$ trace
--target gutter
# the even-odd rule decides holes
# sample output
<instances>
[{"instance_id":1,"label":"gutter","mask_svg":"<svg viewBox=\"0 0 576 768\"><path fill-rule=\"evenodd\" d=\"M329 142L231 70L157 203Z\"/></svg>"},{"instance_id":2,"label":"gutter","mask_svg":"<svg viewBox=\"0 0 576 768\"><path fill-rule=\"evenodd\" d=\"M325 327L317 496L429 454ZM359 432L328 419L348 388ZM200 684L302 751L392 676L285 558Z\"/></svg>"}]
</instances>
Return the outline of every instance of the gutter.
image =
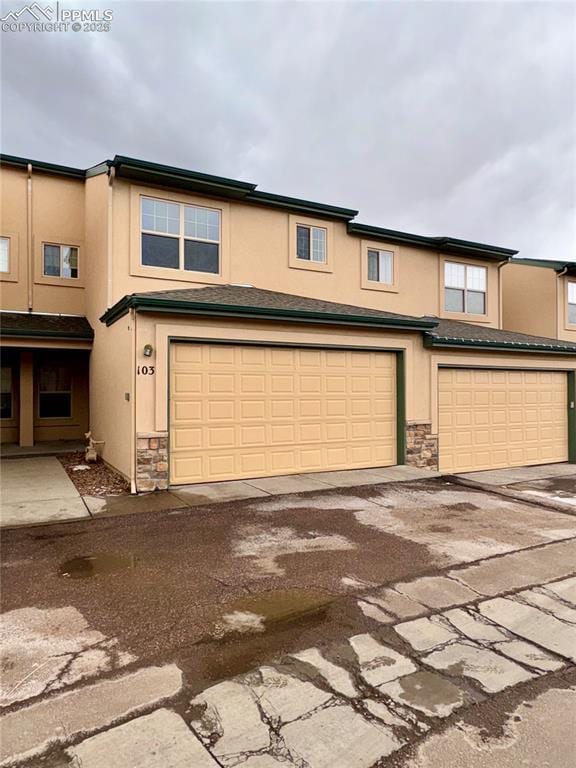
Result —
<instances>
[{"instance_id":1,"label":"gutter","mask_svg":"<svg viewBox=\"0 0 576 768\"><path fill-rule=\"evenodd\" d=\"M437 337L425 332L424 337L424 346L428 348L451 348L486 349L510 352L521 351L527 351L548 354L557 354L576 355L576 348L570 348L558 346L552 344L548 345L534 343L508 342L498 342L445 337Z\"/></svg>"},{"instance_id":2,"label":"gutter","mask_svg":"<svg viewBox=\"0 0 576 768\"><path fill-rule=\"evenodd\" d=\"M154 312L165 312L196 315L211 315L263 319L284 320L302 322L316 322L329 324L363 326L396 329L428 330L437 327L437 321L397 318L384 318L356 315L350 315L293 310L287 310L237 305L207 304L200 302L178 301L141 297L134 294L125 297L101 316L99 320L109 326L125 315L133 308L137 311Z\"/></svg>"}]
</instances>

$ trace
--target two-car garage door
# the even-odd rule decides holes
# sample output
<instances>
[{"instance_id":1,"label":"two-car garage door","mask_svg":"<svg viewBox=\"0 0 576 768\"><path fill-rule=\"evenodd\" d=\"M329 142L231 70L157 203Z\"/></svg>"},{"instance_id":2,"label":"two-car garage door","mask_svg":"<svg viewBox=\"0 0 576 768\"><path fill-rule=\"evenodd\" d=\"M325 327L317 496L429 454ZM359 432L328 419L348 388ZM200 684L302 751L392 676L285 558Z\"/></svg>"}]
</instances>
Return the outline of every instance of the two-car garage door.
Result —
<instances>
[{"instance_id":1,"label":"two-car garage door","mask_svg":"<svg viewBox=\"0 0 576 768\"><path fill-rule=\"evenodd\" d=\"M440 470L444 472L459 472L567 461L568 456L567 389L567 373L560 372L484 369L440 368L438 401L439 409L439 452Z\"/></svg>"},{"instance_id":2,"label":"two-car garage door","mask_svg":"<svg viewBox=\"0 0 576 768\"><path fill-rule=\"evenodd\" d=\"M297 473L396 465L396 359L394 353L376 351L231 345L227 344L172 343L170 360L170 477L172 485Z\"/></svg>"}]
</instances>

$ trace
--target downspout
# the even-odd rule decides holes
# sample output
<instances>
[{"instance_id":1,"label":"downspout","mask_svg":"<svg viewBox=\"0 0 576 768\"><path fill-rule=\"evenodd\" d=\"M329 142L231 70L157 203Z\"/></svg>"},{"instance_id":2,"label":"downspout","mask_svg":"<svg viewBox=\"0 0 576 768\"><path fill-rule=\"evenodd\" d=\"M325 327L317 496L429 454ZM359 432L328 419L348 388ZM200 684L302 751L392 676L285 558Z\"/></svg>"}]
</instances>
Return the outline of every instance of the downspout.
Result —
<instances>
[{"instance_id":1,"label":"downspout","mask_svg":"<svg viewBox=\"0 0 576 768\"><path fill-rule=\"evenodd\" d=\"M33 250L32 235L33 231L32 212L32 164L28 162L27 169L27 266L28 264L27 287L28 311L33 312Z\"/></svg>"},{"instance_id":2,"label":"downspout","mask_svg":"<svg viewBox=\"0 0 576 768\"><path fill-rule=\"evenodd\" d=\"M106 288L107 296L107 308L111 308L113 301L112 260L113 238L113 184L115 176L115 168L110 167L108 171L107 208L107 249L106 260L107 284Z\"/></svg>"},{"instance_id":3,"label":"downspout","mask_svg":"<svg viewBox=\"0 0 576 768\"><path fill-rule=\"evenodd\" d=\"M497 267L498 271L498 291L499 295L498 308L498 328L502 329L503 310L502 305L502 287L501 270L503 266L509 263L508 258L498 263Z\"/></svg>"},{"instance_id":4,"label":"downspout","mask_svg":"<svg viewBox=\"0 0 576 768\"><path fill-rule=\"evenodd\" d=\"M562 323L567 324L568 317L567 315L568 309L566 304L565 295L562 295L562 288L561 281L557 279L556 284L556 337L560 338L560 334ZM566 265L561 271L556 273L558 279L561 278L568 273L568 268Z\"/></svg>"},{"instance_id":5,"label":"downspout","mask_svg":"<svg viewBox=\"0 0 576 768\"><path fill-rule=\"evenodd\" d=\"M136 419L136 389L137 381L136 372L137 350L137 314L135 308L130 308L131 336L131 355L132 365L131 384L130 405L131 413L130 417L131 421L131 427L130 431L131 437L131 468L132 477L130 478L131 484L131 493L137 493L137 442Z\"/></svg>"}]
</instances>

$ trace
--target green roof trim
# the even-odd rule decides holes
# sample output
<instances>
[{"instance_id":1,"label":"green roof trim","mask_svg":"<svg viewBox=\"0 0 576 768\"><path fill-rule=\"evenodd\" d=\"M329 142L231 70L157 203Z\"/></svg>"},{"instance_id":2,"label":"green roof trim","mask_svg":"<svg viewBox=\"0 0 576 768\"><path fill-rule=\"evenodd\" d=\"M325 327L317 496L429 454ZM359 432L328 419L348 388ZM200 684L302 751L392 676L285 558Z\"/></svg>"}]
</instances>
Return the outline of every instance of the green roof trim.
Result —
<instances>
[{"instance_id":1,"label":"green roof trim","mask_svg":"<svg viewBox=\"0 0 576 768\"><path fill-rule=\"evenodd\" d=\"M434 328L436 323L427 319L382 317L358 314L352 315L319 311L305 311L292 309L218 304L210 304L206 302L194 302L187 300L176 300L133 294L123 298L103 314L100 320L108 326L114 323L129 312L132 308L140 312L164 312L182 314L237 317L257 319L270 319L278 321L316 322L334 325L363 326L375 326L400 329L425 330Z\"/></svg>"},{"instance_id":2,"label":"green roof trim","mask_svg":"<svg viewBox=\"0 0 576 768\"><path fill-rule=\"evenodd\" d=\"M468 348L496 350L510 352L527 351L541 353L546 353L576 355L576 347L571 347L557 343L552 340L547 344L536 342L521 342L501 340L484 340L469 338L463 338L441 337L434 334L424 333L424 346L428 348Z\"/></svg>"},{"instance_id":3,"label":"green roof trim","mask_svg":"<svg viewBox=\"0 0 576 768\"><path fill-rule=\"evenodd\" d=\"M519 252L515 250L466 240L442 236L423 236L354 222L350 222L347 229L349 234L365 237L401 245L407 245L451 253L462 256L471 257L488 258L500 261L508 260Z\"/></svg>"},{"instance_id":4,"label":"green roof trim","mask_svg":"<svg viewBox=\"0 0 576 768\"><path fill-rule=\"evenodd\" d=\"M514 258L509 261L510 264L528 266L552 269L557 272L567 271L568 273L572 273L576 271L576 261L549 260L543 259L519 258Z\"/></svg>"},{"instance_id":5,"label":"green roof trim","mask_svg":"<svg viewBox=\"0 0 576 768\"><path fill-rule=\"evenodd\" d=\"M358 215L358 211L351 209L328 205L302 199L289 197L266 192L254 191L247 195L245 199L248 201L286 209L304 212L314 215L326 216L330 218L340 219L344 221L349 221Z\"/></svg>"},{"instance_id":6,"label":"green roof trim","mask_svg":"<svg viewBox=\"0 0 576 768\"><path fill-rule=\"evenodd\" d=\"M84 179L86 175L85 171L81 169L44 162L34 160L5 154L0 154L0 165L15 167L26 169L31 164L34 170L49 173L56 175Z\"/></svg>"},{"instance_id":7,"label":"green roof trim","mask_svg":"<svg viewBox=\"0 0 576 768\"><path fill-rule=\"evenodd\" d=\"M237 197L241 198L256 188L255 184L197 172L140 160L120 155L116 155L110 164L116 171L116 176L143 182L174 186L207 194L213 194L229 197Z\"/></svg>"}]
</instances>

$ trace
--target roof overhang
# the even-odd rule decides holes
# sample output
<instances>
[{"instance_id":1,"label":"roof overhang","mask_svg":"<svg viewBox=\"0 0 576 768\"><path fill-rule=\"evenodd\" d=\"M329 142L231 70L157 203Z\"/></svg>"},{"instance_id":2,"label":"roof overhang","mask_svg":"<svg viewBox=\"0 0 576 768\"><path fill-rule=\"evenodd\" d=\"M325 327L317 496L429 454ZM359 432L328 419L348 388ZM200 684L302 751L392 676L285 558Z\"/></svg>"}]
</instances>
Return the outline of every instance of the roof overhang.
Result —
<instances>
[{"instance_id":1,"label":"roof overhang","mask_svg":"<svg viewBox=\"0 0 576 768\"><path fill-rule=\"evenodd\" d=\"M347 229L349 234L396 244L410 246L453 254L462 257L488 259L500 262L510 260L518 251L506 248L448 237L437 237L417 235L354 222L350 222Z\"/></svg>"},{"instance_id":2,"label":"roof overhang","mask_svg":"<svg viewBox=\"0 0 576 768\"><path fill-rule=\"evenodd\" d=\"M572 261L519 258L510 259L510 263L516 265L536 267L552 269L559 275L576 276L576 262Z\"/></svg>"},{"instance_id":3,"label":"roof overhang","mask_svg":"<svg viewBox=\"0 0 576 768\"><path fill-rule=\"evenodd\" d=\"M149 297L142 295L135 294L126 296L105 312L100 319L105 325L110 326L133 309L138 312L233 317L248 319L266 319L275 321L304 322L334 325L377 327L390 329L424 331L436 327L437 322L425 319L393 318L284 309L277 309L238 305L212 304L204 302L182 301Z\"/></svg>"},{"instance_id":4,"label":"roof overhang","mask_svg":"<svg viewBox=\"0 0 576 768\"><path fill-rule=\"evenodd\" d=\"M489 340L472 339L452 337L444 337L425 332L424 335L424 346L428 348L452 348L496 351L515 352L521 352L525 351L533 353L576 355L576 350L570 347L555 343L545 344L534 342L512 342Z\"/></svg>"}]
</instances>

